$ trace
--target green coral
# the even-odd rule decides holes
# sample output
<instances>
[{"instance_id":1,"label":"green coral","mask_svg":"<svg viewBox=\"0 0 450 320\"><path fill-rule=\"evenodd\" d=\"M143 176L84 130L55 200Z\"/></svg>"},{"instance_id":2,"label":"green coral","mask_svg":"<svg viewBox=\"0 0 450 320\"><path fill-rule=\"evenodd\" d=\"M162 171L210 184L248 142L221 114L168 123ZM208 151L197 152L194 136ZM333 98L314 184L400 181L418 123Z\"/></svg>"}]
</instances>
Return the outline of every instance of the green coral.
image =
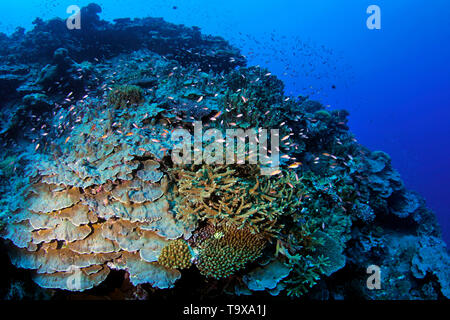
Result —
<instances>
[{"instance_id":1,"label":"green coral","mask_svg":"<svg viewBox=\"0 0 450 320\"><path fill-rule=\"evenodd\" d=\"M343 248L341 244L337 241L324 232L319 231L315 233L315 237L321 239L320 244L316 246L315 251L315 256L320 263L320 257L324 257L328 264L323 266L323 272L327 277L344 267L346 262L346 258L343 252Z\"/></svg>"},{"instance_id":2,"label":"green coral","mask_svg":"<svg viewBox=\"0 0 450 320\"><path fill-rule=\"evenodd\" d=\"M309 255L304 256L296 254L298 255L291 256L289 260L293 268L291 275L288 280L284 281L286 285L286 291L288 296L299 297L303 296L306 293L317 283L330 265L330 261L327 257L321 256L314 257Z\"/></svg>"},{"instance_id":3,"label":"green coral","mask_svg":"<svg viewBox=\"0 0 450 320\"><path fill-rule=\"evenodd\" d=\"M158 259L158 263L168 268L177 269L184 269L190 267L192 255L191 254L190 249L186 241L181 239L177 239L179 240L174 240L169 242L169 244L165 246L162 250L160 255Z\"/></svg>"},{"instance_id":4,"label":"green coral","mask_svg":"<svg viewBox=\"0 0 450 320\"><path fill-rule=\"evenodd\" d=\"M225 278L233 274L244 267L247 263L255 260L261 255L266 243L266 242L261 236L252 234L248 228L237 229L235 226L227 226L222 228L218 228L212 236L202 242L199 248L197 266L201 273L206 276L218 279Z\"/></svg>"}]
</instances>

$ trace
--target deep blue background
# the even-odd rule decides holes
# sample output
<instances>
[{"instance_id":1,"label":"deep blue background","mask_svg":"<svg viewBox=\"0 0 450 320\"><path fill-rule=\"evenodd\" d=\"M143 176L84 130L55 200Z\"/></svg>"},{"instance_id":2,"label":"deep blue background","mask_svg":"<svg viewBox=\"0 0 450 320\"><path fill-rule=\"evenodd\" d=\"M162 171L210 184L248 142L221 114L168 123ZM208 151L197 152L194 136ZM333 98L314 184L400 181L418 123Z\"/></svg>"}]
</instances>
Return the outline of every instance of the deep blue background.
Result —
<instances>
[{"instance_id":1,"label":"deep blue background","mask_svg":"<svg viewBox=\"0 0 450 320\"><path fill-rule=\"evenodd\" d=\"M104 8L102 17L108 20L118 17L160 16L171 22L200 26L204 32L223 36L242 49L251 63L269 67L271 71L286 82L286 94L308 94L333 108L345 108L351 112L350 125L360 142L372 149L385 151L391 155L394 165L400 172L408 188L418 191L426 198L429 206L434 209L442 226L445 240L450 244L450 141L450 62L450 1L446 0L370 0L227 0L181 0L139 1L111 0L98 2ZM83 6L92 1L66 1L16 0L0 2L0 30L10 33L18 24L30 29L32 20L37 16L48 18L56 16L67 17L65 10L71 4ZM382 30L371 30L366 29L366 8L373 3L380 6L382 14Z\"/></svg>"}]
</instances>

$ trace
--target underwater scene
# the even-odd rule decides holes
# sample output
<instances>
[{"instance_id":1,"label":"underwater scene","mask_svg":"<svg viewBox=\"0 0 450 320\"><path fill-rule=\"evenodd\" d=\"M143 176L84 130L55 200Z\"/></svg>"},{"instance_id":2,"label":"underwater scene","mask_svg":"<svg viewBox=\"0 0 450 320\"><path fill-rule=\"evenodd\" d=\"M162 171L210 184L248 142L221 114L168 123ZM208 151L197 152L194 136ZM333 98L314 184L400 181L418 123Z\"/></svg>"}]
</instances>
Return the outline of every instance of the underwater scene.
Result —
<instances>
[{"instance_id":1,"label":"underwater scene","mask_svg":"<svg viewBox=\"0 0 450 320\"><path fill-rule=\"evenodd\" d=\"M0 275L0 301L137 300L170 302L181 315L251 315L264 317L271 302L290 304L308 301L437 300L446 302L450 297L450 260L447 244L450 240L449 150L450 126L450 42L449 3L445 1L334 1L328 0L234 1L174 0L156 1L46 1L22 0L0 3L0 258L3 271ZM224 301L222 310L200 305L194 301ZM225 301L235 302L228 308Z\"/></svg>"}]
</instances>

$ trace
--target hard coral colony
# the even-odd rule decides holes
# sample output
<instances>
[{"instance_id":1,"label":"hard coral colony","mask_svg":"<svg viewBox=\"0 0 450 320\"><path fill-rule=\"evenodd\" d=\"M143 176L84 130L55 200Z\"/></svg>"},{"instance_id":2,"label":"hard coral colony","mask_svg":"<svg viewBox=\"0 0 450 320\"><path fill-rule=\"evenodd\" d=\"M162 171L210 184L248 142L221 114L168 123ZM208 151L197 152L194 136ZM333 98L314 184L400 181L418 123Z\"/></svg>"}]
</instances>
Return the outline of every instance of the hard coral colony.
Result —
<instances>
[{"instance_id":1,"label":"hard coral colony","mask_svg":"<svg viewBox=\"0 0 450 320\"><path fill-rule=\"evenodd\" d=\"M143 288L151 293L158 289L187 290L175 284L180 277L202 277L190 289L201 295L210 291L210 287L234 295L265 291L270 294L299 297L339 299L356 294L368 299L432 299L449 297L449 259L433 214L419 195L405 189L387 154L370 151L355 141L346 124L348 112L341 110L326 111L321 104L303 97L288 99L283 92L283 83L265 69L246 66L245 58L222 38L202 35L198 29L174 25L159 19L120 19L112 23L99 19L99 6L92 4L84 8L86 28L76 31L64 29L62 19L46 21L37 19L33 30L1 38L3 65L0 86L3 98L1 138L8 155L0 161L1 187L1 234L14 267L32 270L32 279L42 288L84 291L99 286L113 271L122 270L137 292ZM261 176L258 164L173 164L171 134L177 127L193 131L192 122L202 120L205 127L214 129L262 127L280 129L281 169L273 176ZM365 268L373 264L383 266L383 276L390 286L380 291L367 289ZM47 44L36 40L45 36Z\"/></svg>"}]
</instances>

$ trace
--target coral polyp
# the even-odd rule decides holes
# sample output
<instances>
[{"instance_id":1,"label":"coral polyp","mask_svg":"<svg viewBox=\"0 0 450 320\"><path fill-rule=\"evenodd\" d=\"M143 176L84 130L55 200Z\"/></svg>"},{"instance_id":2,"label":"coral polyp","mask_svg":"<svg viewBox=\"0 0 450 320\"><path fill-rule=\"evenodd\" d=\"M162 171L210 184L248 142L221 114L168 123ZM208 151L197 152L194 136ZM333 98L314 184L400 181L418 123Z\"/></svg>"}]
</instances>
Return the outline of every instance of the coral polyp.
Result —
<instances>
[{"instance_id":1,"label":"coral polyp","mask_svg":"<svg viewBox=\"0 0 450 320\"><path fill-rule=\"evenodd\" d=\"M196 265L202 274L208 277L219 279L227 277L244 268L247 263L251 262L260 257L265 246L266 242L262 236L253 234L250 229L245 227L240 229L234 226L226 226L222 227L217 227L215 232L208 238L199 243L197 261Z\"/></svg>"},{"instance_id":2,"label":"coral polyp","mask_svg":"<svg viewBox=\"0 0 450 320\"><path fill-rule=\"evenodd\" d=\"M188 245L186 241L179 239L171 241L162 249L158 259L158 263L168 268L179 269L184 269L189 267L192 263L192 258L191 250Z\"/></svg>"}]
</instances>

